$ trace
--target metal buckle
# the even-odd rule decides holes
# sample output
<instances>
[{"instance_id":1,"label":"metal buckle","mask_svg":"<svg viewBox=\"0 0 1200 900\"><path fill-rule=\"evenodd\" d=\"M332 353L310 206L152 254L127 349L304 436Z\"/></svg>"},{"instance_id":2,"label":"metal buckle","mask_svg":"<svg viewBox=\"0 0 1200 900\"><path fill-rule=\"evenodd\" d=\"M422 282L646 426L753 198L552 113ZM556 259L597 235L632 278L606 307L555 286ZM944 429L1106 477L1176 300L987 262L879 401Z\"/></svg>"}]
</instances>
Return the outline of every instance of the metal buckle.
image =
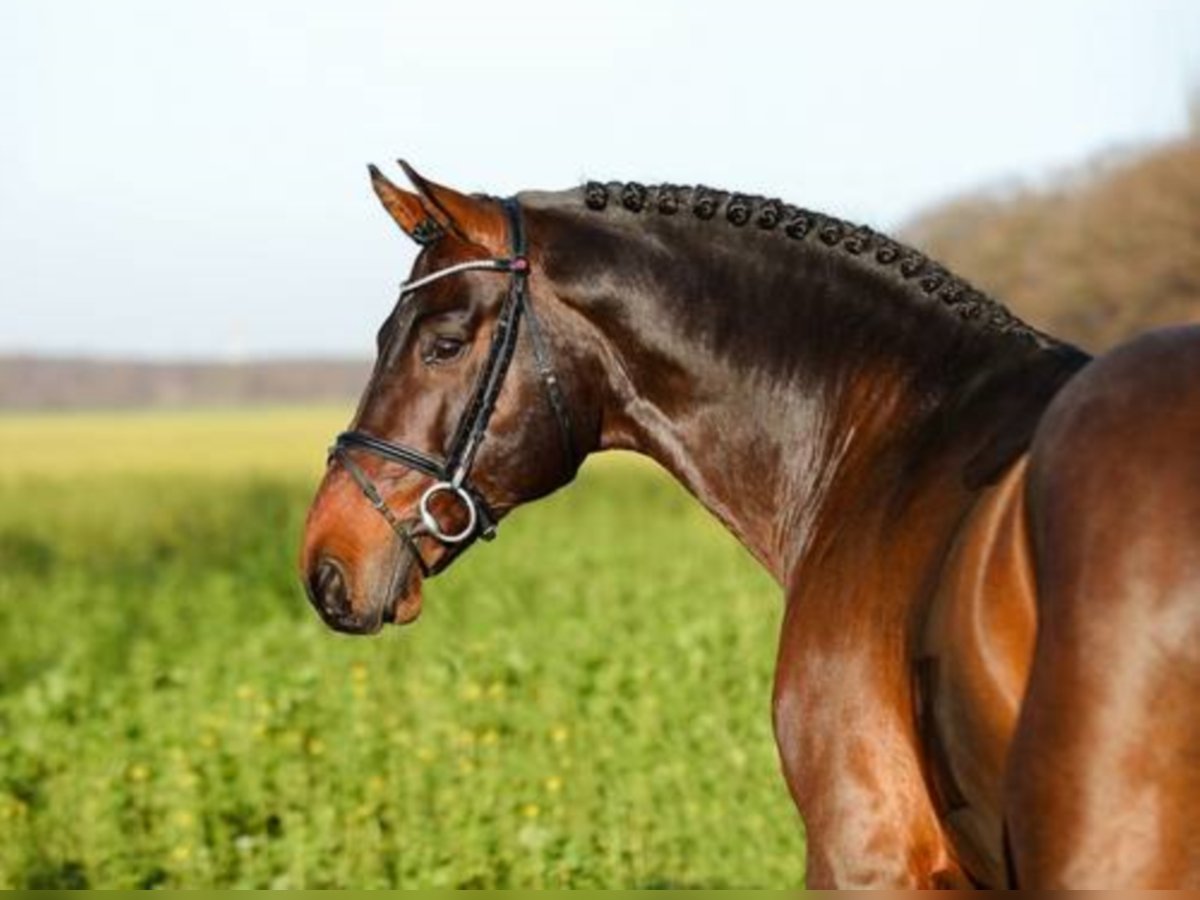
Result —
<instances>
[{"instance_id":1,"label":"metal buckle","mask_svg":"<svg viewBox=\"0 0 1200 900\"><path fill-rule=\"evenodd\" d=\"M468 539L474 533L478 519L478 512L474 501L468 492L461 485L448 481L441 481L433 484L422 494L418 507L421 520L434 537L446 544L458 544ZM446 533L430 509L429 504L432 498L443 493L450 493L457 497L464 505L468 514L467 524L459 531L454 533Z\"/></svg>"}]
</instances>

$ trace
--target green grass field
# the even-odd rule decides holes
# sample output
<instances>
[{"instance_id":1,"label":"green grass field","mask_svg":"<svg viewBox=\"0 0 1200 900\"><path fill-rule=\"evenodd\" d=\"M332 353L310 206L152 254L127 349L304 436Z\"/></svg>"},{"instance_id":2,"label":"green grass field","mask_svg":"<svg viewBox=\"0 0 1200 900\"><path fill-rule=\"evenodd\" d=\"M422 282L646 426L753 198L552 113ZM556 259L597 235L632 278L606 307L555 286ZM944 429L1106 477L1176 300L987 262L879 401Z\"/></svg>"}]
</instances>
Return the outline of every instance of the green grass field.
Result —
<instances>
[{"instance_id":1,"label":"green grass field","mask_svg":"<svg viewBox=\"0 0 1200 900\"><path fill-rule=\"evenodd\" d=\"M426 590L426 610L417 625L364 640L329 633L307 607L293 570L299 532L329 436L345 421L346 410L0 417L0 887L798 887L803 877L803 835L779 772L769 727L770 680L781 604L773 584L697 505L651 466L616 457L590 463L574 487L513 516L495 543L478 547Z\"/></svg>"}]
</instances>

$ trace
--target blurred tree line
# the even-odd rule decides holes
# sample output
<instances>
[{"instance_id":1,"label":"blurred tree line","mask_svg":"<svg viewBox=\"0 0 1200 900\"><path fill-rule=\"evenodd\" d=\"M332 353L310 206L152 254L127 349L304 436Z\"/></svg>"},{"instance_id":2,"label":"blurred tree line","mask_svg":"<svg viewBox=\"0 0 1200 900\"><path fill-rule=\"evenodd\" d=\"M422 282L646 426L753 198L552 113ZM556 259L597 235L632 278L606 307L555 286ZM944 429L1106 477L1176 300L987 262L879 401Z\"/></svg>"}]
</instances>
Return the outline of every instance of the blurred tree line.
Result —
<instances>
[{"instance_id":1,"label":"blurred tree line","mask_svg":"<svg viewBox=\"0 0 1200 900\"><path fill-rule=\"evenodd\" d=\"M1106 155L1040 186L979 193L958 198L922 214L905 229L904 238L1004 302L1033 325L1096 352L1147 328L1182 322L1200 322L1200 90L1190 104L1191 133L1169 143Z\"/></svg>"}]
</instances>

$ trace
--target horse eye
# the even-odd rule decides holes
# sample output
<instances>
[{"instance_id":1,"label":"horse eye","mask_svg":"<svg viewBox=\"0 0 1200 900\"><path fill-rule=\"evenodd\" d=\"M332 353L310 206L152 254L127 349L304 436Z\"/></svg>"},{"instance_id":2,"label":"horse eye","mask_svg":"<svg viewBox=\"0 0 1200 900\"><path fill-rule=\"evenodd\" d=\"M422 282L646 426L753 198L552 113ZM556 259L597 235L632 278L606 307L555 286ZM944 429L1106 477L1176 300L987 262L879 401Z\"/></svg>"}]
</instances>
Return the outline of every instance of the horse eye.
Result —
<instances>
[{"instance_id":1,"label":"horse eye","mask_svg":"<svg viewBox=\"0 0 1200 900\"><path fill-rule=\"evenodd\" d=\"M424 361L428 364L432 364L450 361L460 355L465 346L465 341L455 337L441 335L435 337L428 346L424 355Z\"/></svg>"}]
</instances>

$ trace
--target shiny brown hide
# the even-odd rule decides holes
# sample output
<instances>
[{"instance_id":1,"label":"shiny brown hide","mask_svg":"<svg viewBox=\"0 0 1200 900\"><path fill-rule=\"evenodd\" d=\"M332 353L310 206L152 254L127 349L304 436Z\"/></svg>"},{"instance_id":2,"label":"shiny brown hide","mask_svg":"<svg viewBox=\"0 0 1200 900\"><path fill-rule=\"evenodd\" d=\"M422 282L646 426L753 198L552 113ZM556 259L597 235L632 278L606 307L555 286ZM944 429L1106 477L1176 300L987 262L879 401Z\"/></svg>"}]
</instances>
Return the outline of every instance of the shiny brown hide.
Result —
<instances>
[{"instance_id":1,"label":"shiny brown hide","mask_svg":"<svg viewBox=\"0 0 1200 900\"><path fill-rule=\"evenodd\" d=\"M617 447L652 455L729 528L780 584L786 598L774 693L774 724L784 776L806 824L809 887L1200 886L1200 724L1200 470L1195 459L1200 440L1200 328L1150 334L1098 360L1022 326L984 297L963 301L958 282L879 236L759 199L678 189L589 186L587 190L521 195L533 269L529 289L570 406L574 441L582 454ZM492 275L471 272L404 300L381 329L379 362L352 425L380 437L434 450L445 446L484 356L504 285ZM313 603L333 627L359 633L418 617L422 583L410 556L336 462L330 465L310 513L299 565ZM501 514L569 483L581 459L561 460L554 421L521 344L472 477ZM507 243L497 203L435 185L410 172L419 193L401 191L376 172L373 183L390 215L410 234L444 233L417 259L416 276L468 257L503 255ZM362 458L398 517L411 519L426 477ZM440 335L463 342L461 357L434 365L423 350ZM424 538L431 560L448 551Z\"/></svg>"},{"instance_id":2,"label":"shiny brown hide","mask_svg":"<svg viewBox=\"0 0 1200 900\"><path fill-rule=\"evenodd\" d=\"M1005 810L1020 883L1051 887L1200 887L1200 514L1200 403L1200 329L1182 327L1151 332L1103 356L1064 391L1048 411L1032 449L1028 492L1037 589L1038 633L1033 664L1006 775Z\"/></svg>"},{"instance_id":3,"label":"shiny brown hide","mask_svg":"<svg viewBox=\"0 0 1200 900\"><path fill-rule=\"evenodd\" d=\"M1026 459L1020 460L997 485L984 490L956 534L936 586L919 639L915 663L918 733L926 754L928 776L945 830L963 866L981 883L996 885L1005 884L1001 798L1007 752L1027 680L1036 628L1033 574L1025 518Z\"/></svg>"}]
</instances>

